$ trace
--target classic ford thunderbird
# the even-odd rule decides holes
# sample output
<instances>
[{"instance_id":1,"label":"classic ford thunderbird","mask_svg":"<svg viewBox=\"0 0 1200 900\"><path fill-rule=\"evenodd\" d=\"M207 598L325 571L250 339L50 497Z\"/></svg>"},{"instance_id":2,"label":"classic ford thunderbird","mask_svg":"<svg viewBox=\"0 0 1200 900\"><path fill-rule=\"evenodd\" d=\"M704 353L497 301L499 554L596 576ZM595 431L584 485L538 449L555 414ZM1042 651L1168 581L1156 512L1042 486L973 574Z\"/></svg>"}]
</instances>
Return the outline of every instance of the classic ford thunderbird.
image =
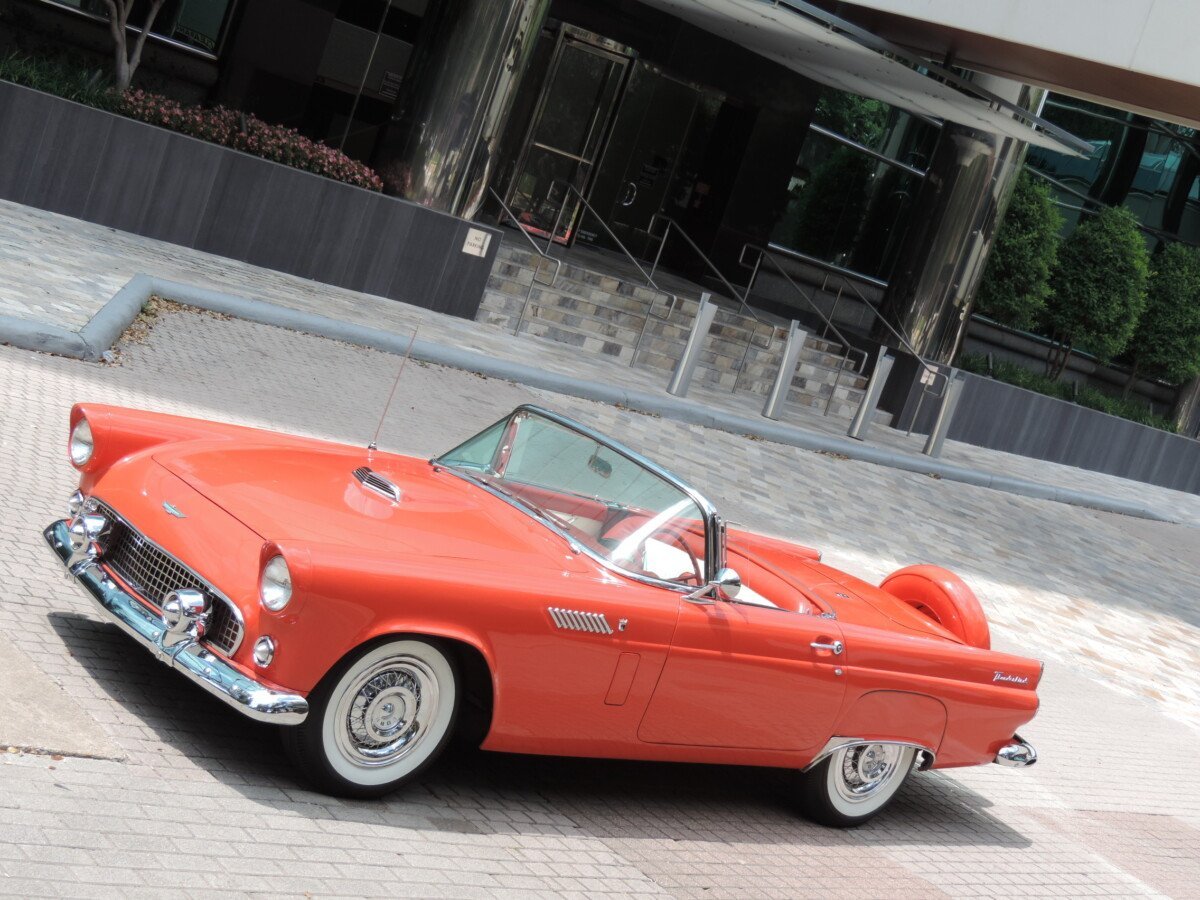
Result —
<instances>
[{"instance_id":1,"label":"classic ford thunderbird","mask_svg":"<svg viewBox=\"0 0 1200 900\"><path fill-rule=\"evenodd\" d=\"M166 664L248 717L280 725L284 744L302 773L322 790L355 797L380 796L421 775L457 728L471 724L484 749L524 753L765 766L795 770L801 810L827 825L854 826L880 812L912 771L996 762L1018 768L1035 762L1035 750L1015 734L1036 712L1040 662L989 650L989 627L976 597L960 578L932 565L903 568L875 586L823 564L817 550L729 527L700 491L634 451L554 412L526 405L434 460L111 406L77 405L70 416L69 458L82 476L66 517L46 527L43 538L98 610Z\"/></svg>"}]
</instances>

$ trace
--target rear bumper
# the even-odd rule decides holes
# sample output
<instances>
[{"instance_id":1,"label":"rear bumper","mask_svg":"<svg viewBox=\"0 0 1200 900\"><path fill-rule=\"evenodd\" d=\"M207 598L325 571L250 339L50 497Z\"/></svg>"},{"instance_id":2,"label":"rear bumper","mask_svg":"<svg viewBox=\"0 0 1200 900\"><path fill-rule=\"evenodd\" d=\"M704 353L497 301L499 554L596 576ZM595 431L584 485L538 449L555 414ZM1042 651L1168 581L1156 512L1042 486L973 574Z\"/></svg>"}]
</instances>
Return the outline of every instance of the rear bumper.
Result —
<instances>
[{"instance_id":1,"label":"rear bumper","mask_svg":"<svg viewBox=\"0 0 1200 900\"><path fill-rule=\"evenodd\" d=\"M1014 734L1012 742L1008 743L999 750L994 760L995 763L1003 766L1020 768L1034 765L1037 760L1037 753L1035 748L1027 742L1021 739L1019 735Z\"/></svg>"},{"instance_id":2,"label":"rear bumper","mask_svg":"<svg viewBox=\"0 0 1200 900\"><path fill-rule=\"evenodd\" d=\"M69 567L70 548L66 521L59 520L44 529L43 536L55 557L67 570L68 577L92 599L109 619L153 654L158 660L180 672L210 693L245 715L259 721L285 725L300 725L308 715L308 703L304 697L268 688L243 674L200 644L192 641L165 648L162 639L168 628L160 618L108 576L100 567L90 560Z\"/></svg>"}]
</instances>

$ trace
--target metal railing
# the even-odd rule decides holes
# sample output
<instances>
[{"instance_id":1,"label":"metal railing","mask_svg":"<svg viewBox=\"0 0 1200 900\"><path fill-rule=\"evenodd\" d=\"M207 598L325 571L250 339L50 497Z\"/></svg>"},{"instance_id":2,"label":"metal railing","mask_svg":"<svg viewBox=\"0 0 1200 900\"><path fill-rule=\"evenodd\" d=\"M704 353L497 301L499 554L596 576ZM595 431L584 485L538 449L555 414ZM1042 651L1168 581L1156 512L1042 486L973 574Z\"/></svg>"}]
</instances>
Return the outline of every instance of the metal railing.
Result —
<instances>
[{"instance_id":1,"label":"metal railing","mask_svg":"<svg viewBox=\"0 0 1200 900\"><path fill-rule=\"evenodd\" d=\"M750 350L754 347L759 325L766 325L769 330L764 344L758 345L760 349L769 351L773 347L776 329L773 324L763 321L747 301L752 285L748 285L745 291L739 292L721 271L686 232L678 222L660 211L652 216L647 231L653 238L655 235L655 224L666 222L651 269L651 273L656 271L672 229L681 237L699 259L726 289L731 297L739 302L739 312L747 315L754 320L731 390L736 391L740 380L747 367Z\"/></svg>"},{"instance_id":2,"label":"metal railing","mask_svg":"<svg viewBox=\"0 0 1200 900\"><path fill-rule=\"evenodd\" d=\"M646 331L652 319L664 322L669 322L678 305L678 296L673 292L665 290L657 285L653 277L653 267L649 273L617 236L608 224L576 187L568 182L555 182L565 188L563 200L560 205L547 241L547 252L556 238L564 211L572 193L585 210L574 224L577 229L585 214L589 213L630 262L634 265L644 278L648 287L671 298L665 315L658 315L654 310L654 302L650 302L630 359L630 367L634 364L643 342Z\"/></svg>"},{"instance_id":3,"label":"metal railing","mask_svg":"<svg viewBox=\"0 0 1200 900\"><path fill-rule=\"evenodd\" d=\"M829 277L839 278L853 293L855 298L863 304L871 315L882 324L911 355L918 361L929 378L922 377L923 387L914 419L927 394L939 398L943 396L950 380L948 374L919 354L911 344L864 295L858 286L857 281L885 288L889 286L887 282L859 273L774 243L769 243L763 254L793 259L826 273L823 284L827 286ZM932 390L940 377L942 383L940 391ZM747 289L748 295L753 286L753 279ZM789 276L788 281L794 283Z\"/></svg>"},{"instance_id":4,"label":"metal railing","mask_svg":"<svg viewBox=\"0 0 1200 900\"><path fill-rule=\"evenodd\" d=\"M860 355L861 359L856 369L860 376L864 372L868 358L866 351L852 345L837 327L830 316L826 315L812 297L811 293L800 286L769 251L750 243L743 245L738 264L753 270L746 291L747 297L754 285L764 259L770 263L792 288L825 323L826 327L824 334L826 340L830 331L838 338L844 351L839 358L841 362L837 367L833 384L823 414L827 416L840 382L841 374L852 353ZM751 249L757 251L757 256L752 264L746 261L746 252Z\"/></svg>"},{"instance_id":5,"label":"metal railing","mask_svg":"<svg viewBox=\"0 0 1200 900\"><path fill-rule=\"evenodd\" d=\"M553 288L557 281L558 275L562 266L562 261L543 251L518 218L495 190L489 186L488 190L504 212L529 243L535 252L543 259L554 263L554 269L549 283L543 282L543 285ZM518 334L525 319L531 300L533 288L542 269L540 262L533 270L523 305L514 330L514 334Z\"/></svg>"}]
</instances>

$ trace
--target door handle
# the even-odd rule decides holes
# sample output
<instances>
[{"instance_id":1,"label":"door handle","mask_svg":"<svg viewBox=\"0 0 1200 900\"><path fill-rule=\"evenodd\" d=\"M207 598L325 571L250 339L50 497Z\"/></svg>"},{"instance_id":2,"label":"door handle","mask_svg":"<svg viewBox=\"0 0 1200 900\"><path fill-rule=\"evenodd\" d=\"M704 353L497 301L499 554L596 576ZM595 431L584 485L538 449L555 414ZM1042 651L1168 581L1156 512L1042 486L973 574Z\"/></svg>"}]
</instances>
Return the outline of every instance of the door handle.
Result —
<instances>
[{"instance_id":1,"label":"door handle","mask_svg":"<svg viewBox=\"0 0 1200 900\"><path fill-rule=\"evenodd\" d=\"M626 185L626 190L625 195L621 202L622 207L627 207L632 205L636 199L638 193L638 189L636 183L630 180Z\"/></svg>"},{"instance_id":2,"label":"door handle","mask_svg":"<svg viewBox=\"0 0 1200 900\"><path fill-rule=\"evenodd\" d=\"M844 649L843 641L836 640L831 643L813 642L810 645L813 649L830 651L833 655L840 655Z\"/></svg>"}]
</instances>

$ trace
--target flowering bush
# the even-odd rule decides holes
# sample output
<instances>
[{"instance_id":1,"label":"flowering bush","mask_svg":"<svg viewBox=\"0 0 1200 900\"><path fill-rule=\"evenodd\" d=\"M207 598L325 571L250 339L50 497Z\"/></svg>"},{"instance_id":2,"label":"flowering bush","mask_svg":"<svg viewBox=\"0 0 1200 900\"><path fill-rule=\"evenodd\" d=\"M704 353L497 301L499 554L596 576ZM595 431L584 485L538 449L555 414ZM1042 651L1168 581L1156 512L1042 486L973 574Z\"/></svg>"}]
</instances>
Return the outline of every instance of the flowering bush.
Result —
<instances>
[{"instance_id":1,"label":"flowering bush","mask_svg":"<svg viewBox=\"0 0 1200 900\"><path fill-rule=\"evenodd\" d=\"M221 107L207 108L186 105L169 98L140 90L129 90L122 95L117 111L129 117L330 178L380 192L384 183L371 168L350 158L340 151L301 135L295 129L269 124L252 115Z\"/></svg>"}]
</instances>

